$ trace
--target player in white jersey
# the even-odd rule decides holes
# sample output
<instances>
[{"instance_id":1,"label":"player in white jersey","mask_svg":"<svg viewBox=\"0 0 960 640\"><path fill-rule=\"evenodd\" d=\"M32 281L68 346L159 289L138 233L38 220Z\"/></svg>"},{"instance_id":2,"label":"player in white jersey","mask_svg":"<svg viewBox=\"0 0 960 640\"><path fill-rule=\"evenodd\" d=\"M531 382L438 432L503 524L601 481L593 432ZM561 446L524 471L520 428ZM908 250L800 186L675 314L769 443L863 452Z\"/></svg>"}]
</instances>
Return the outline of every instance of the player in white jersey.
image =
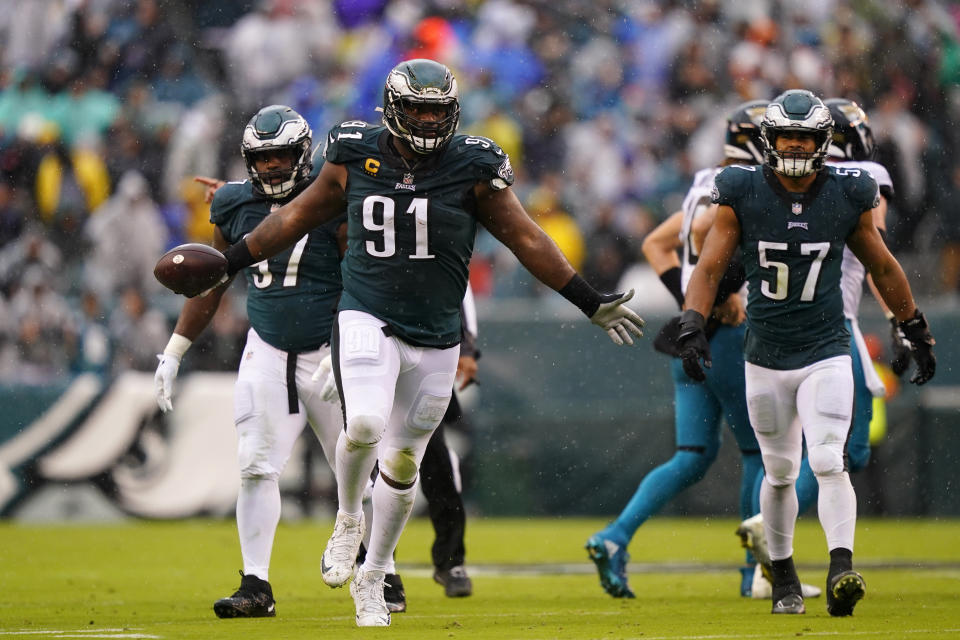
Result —
<instances>
[{"instance_id":1,"label":"player in white jersey","mask_svg":"<svg viewBox=\"0 0 960 640\"><path fill-rule=\"evenodd\" d=\"M759 446L749 421L746 403L742 347L744 336L744 302L738 292L743 282L742 269L732 269L716 299L709 330L711 350L718 357L702 385L685 374L679 360L674 358L671 364L675 393L675 455L643 478L634 495L615 521L589 538L585 546L596 565L603 589L612 597L634 597L626 577L627 547L639 527L679 493L702 479L718 454L722 436L721 426L724 419L730 427L739 447L743 464L739 510L743 519L759 511L752 506L754 488L762 470ZM697 261L700 245L712 218L711 193L719 166L698 171L681 208L646 237L642 249L648 261L677 300L682 306L683 291ZM765 110L767 101L752 101L739 106L729 117L724 164L756 164L762 161L759 121ZM676 357L674 339L677 333L679 316L665 326L654 344L658 350ZM746 566L741 581L741 593L748 596L754 567ZM748 554L747 564L752 566L753 558ZM677 249L682 249L682 261L678 258Z\"/></svg>"}]
</instances>

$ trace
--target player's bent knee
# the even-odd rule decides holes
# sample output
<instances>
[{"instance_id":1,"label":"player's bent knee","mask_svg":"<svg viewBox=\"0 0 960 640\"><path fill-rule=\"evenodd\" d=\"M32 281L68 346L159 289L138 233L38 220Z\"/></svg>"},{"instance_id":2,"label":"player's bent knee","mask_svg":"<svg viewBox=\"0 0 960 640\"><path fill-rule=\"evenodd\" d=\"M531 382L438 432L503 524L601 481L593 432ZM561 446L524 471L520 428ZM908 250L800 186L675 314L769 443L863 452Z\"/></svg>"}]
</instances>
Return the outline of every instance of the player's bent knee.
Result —
<instances>
[{"instance_id":1,"label":"player's bent knee","mask_svg":"<svg viewBox=\"0 0 960 640\"><path fill-rule=\"evenodd\" d=\"M407 485L414 483L418 472L418 462L416 452L413 448L398 448L388 447L380 459L381 472L398 484Z\"/></svg>"},{"instance_id":2,"label":"player's bent knee","mask_svg":"<svg viewBox=\"0 0 960 640\"><path fill-rule=\"evenodd\" d=\"M237 459L241 478L279 476L279 470L275 469L270 460L270 447L258 431L243 431L238 439Z\"/></svg>"},{"instance_id":3,"label":"player's bent knee","mask_svg":"<svg viewBox=\"0 0 960 640\"><path fill-rule=\"evenodd\" d=\"M681 449L676 452L673 459L674 463L688 485L701 481L717 456L716 450L705 450Z\"/></svg>"},{"instance_id":4,"label":"player's bent knee","mask_svg":"<svg viewBox=\"0 0 960 640\"><path fill-rule=\"evenodd\" d=\"M385 421L382 417L375 415L360 415L351 417L346 426L346 436L352 445L360 447L371 447L376 445L382 438L386 425Z\"/></svg>"},{"instance_id":5,"label":"player's bent knee","mask_svg":"<svg viewBox=\"0 0 960 640\"><path fill-rule=\"evenodd\" d=\"M827 444L821 444L808 447L808 461L811 469L816 476L831 475L842 473L844 469L844 464L842 446Z\"/></svg>"},{"instance_id":6,"label":"player's bent knee","mask_svg":"<svg viewBox=\"0 0 960 640\"><path fill-rule=\"evenodd\" d=\"M765 475L766 480L771 486L776 487L792 486L798 477L799 465L795 464L790 458L772 454L763 456Z\"/></svg>"}]
</instances>

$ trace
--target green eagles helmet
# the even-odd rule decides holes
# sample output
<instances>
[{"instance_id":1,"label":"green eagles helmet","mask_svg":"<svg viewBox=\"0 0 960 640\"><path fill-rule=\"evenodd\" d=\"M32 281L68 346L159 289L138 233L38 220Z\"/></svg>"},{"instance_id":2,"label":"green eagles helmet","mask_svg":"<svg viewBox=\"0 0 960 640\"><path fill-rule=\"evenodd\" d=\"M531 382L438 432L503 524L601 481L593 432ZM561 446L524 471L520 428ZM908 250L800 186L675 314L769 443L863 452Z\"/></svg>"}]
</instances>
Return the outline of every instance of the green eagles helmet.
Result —
<instances>
[{"instance_id":1,"label":"green eagles helmet","mask_svg":"<svg viewBox=\"0 0 960 640\"><path fill-rule=\"evenodd\" d=\"M724 148L724 158L740 160L750 164L762 164L764 160L763 151L764 147L761 134L761 123L769 103L765 100L752 100L741 104L729 115L727 122L727 130Z\"/></svg>"},{"instance_id":2,"label":"green eagles helmet","mask_svg":"<svg viewBox=\"0 0 960 640\"><path fill-rule=\"evenodd\" d=\"M311 157L312 132L306 120L292 108L282 105L272 105L263 108L254 115L244 129L241 150L249 176L256 192L273 199L282 199L292 193L297 186L309 177L312 166ZM290 158L290 165L279 170L266 172L257 172L255 162L259 154L287 152Z\"/></svg>"},{"instance_id":3,"label":"green eagles helmet","mask_svg":"<svg viewBox=\"0 0 960 640\"><path fill-rule=\"evenodd\" d=\"M761 122L761 131L764 148L764 161L776 172L789 177L802 177L819 171L823 166L832 135L833 123L829 110L820 99L808 90L788 90L777 97L769 104ZM812 153L796 152L778 152L775 148L776 137L785 131L806 132L813 134L816 141L816 148Z\"/></svg>"},{"instance_id":4,"label":"green eagles helmet","mask_svg":"<svg viewBox=\"0 0 960 640\"><path fill-rule=\"evenodd\" d=\"M458 126L460 114L459 96L457 82L450 70L444 65L429 59L413 59L402 62L392 69L385 83L383 99L383 123L392 134L406 141L416 153L428 154L440 149L450 141ZM421 120L408 114L407 106L424 104L444 106L444 116L434 122Z\"/></svg>"},{"instance_id":5,"label":"green eagles helmet","mask_svg":"<svg viewBox=\"0 0 960 640\"><path fill-rule=\"evenodd\" d=\"M834 122L834 129L832 139L828 151L830 157L846 160L870 160L874 157L875 145L873 135L866 113L855 101L839 98L832 98L824 101L829 110Z\"/></svg>"}]
</instances>

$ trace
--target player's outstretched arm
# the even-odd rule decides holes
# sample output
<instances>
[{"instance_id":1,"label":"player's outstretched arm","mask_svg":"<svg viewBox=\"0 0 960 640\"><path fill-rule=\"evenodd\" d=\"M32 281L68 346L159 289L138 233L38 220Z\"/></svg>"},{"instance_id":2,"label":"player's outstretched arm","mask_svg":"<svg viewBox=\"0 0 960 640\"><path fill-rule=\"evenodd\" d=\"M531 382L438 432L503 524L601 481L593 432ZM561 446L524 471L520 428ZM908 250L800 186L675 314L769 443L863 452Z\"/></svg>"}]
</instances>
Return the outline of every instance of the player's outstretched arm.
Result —
<instances>
[{"instance_id":1,"label":"player's outstretched arm","mask_svg":"<svg viewBox=\"0 0 960 640\"><path fill-rule=\"evenodd\" d=\"M211 290L207 295L188 298L183 305L173 332L162 354L158 354L159 363L155 375L155 393L158 405L163 412L172 411L172 386L177 377L182 358L193 342L208 325L219 307L220 301L230 282L229 279ZM214 228L213 246L222 252L228 245L218 226Z\"/></svg>"},{"instance_id":2,"label":"player's outstretched arm","mask_svg":"<svg viewBox=\"0 0 960 640\"><path fill-rule=\"evenodd\" d=\"M600 294L577 273L554 242L529 216L511 189L494 190L486 184L481 183L476 186L478 219L490 233L511 250L527 270L545 284L558 292L577 306L596 324L605 330L616 344L633 344L633 336L642 337L643 320L631 309L624 304L634 294Z\"/></svg>"},{"instance_id":3,"label":"player's outstretched arm","mask_svg":"<svg viewBox=\"0 0 960 640\"><path fill-rule=\"evenodd\" d=\"M862 214L857 226L847 239L847 244L868 270L880 295L894 315L905 338L909 342L917 369L910 382L921 385L933 378L936 368L936 359L932 349L935 343L924 315L917 308L905 274L901 266L887 248L875 225L870 210Z\"/></svg>"},{"instance_id":4,"label":"player's outstretched arm","mask_svg":"<svg viewBox=\"0 0 960 640\"><path fill-rule=\"evenodd\" d=\"M328 162L323 165L317 178L298 196L269 215L251 232L240 241L229 247L225 253L228 263L227 272L230 276L245 267L273 256L296 242L313 228L336 217L344 211L346 203L344 190L348 171L343 165Z\"/></svg>"},{"instance_id":5,"label":"player's outstretched arm","mask_svg":"<svg viewBox=\"0 0 960 640\"><path fill-rule=\"evenodd\" d=\"M683 306L683 296L681 282L681 266L677 251L682 245L681 235L683 224L683 211L676 211L648 234L643 241L641 249L647 261L676 300L679 306Z\"/></svg>"},{"instance_id":6,"label":"player's outstretched arm","mask_svg":"<svg viewBox=\"0 0 960 640\"><path fill-rule=\"evenodd\" d=\"M706 237L700 257L688 283L685 300L685 310L681 317L678 339L678 349L685 373L695 380L703 381L706 377L700 362L708 368L712 365L709 346L705 331L706 318L711 312L720 282L737 247L740 236L740 225L732 208L722 204L717 210L715 220Z\"/></svg>"}]
</instances>

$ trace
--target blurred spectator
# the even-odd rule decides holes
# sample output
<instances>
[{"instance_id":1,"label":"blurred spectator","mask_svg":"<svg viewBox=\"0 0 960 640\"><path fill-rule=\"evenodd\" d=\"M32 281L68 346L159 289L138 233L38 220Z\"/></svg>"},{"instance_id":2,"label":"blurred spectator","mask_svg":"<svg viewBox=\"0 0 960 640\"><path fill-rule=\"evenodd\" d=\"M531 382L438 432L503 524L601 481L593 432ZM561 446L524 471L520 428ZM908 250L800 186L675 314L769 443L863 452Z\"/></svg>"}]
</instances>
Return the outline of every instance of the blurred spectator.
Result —
<instances>
[{"instance_id":1,"label":"blurred spectator","mask_svg":"<svg viewBox=\"0 0 960 640\"><path fill-rule=\"evenodd\" d=\"M54 273L39 264L32 264L24 272L10 299L10 311L16 325L16 345L22 378L39 384L68 374L69 355L75 346L76 332L71 311L65 298L52 289L51 283L55 281Z\"/></svg>"},{"instance_id":2,"label":"blurred spectator","mask_svg":"<svg viewBox=\"0 0 960 640\"><path fill-rule=\"evenodd\" d=\"M21 204L16 198L11 184L0 176L0 250L10 242L19 237L25 225L26 213Z\"/></svg>"},{"instance_id":3,"label":"blurred spectator","mask_svg":"<svg viewBox=\"0 0 960 640\"><path fill-rule=\"evenodd\" d=\"M130 170L123 175L118 185L117 192L92 215L85 229L85 235L92 248L85 266L85 286L104 300L109 300L121 289L135 287L143 291L157 291L159 287L153 276L153 267L166 248L167 232L158 206L150 195L149 186L143 176L137 170Z\"/></svg>"},{"instance_id":4,"label":"blurred spectator","mask_svg":"<svg viewBox=\"0 0 960 640\"><path fill-rule=\"evenodd\" d=\"M105 314L98 297L93 291L87 290L82 293L79 315L76 325L76 346L71 367L74 372L89 372L105 375L109 374L111 366L112 347L110 334L107 324Z\"/></svg>"},{"instance_id":5,"label":"blurred spectator","mask_svg":"<svg viewBox=\"0 0 960 640\"><path fill-rule=\"evenodd\" d=\"M129 286L122 291L118 305L110 316L109 327L115 346L113 365L116 374L125 370L153 371L156 365L156 355L162 352L170 332L168 320L163 313L156 309L149 308L142 292L135 286Z\"/></svg>"},{"instance_id":6,"label":"blurred spectator","mask_svg":"<svg viewBox=\"0 0 960 640\"><path fill-rule=\"evenodd\" d=\"M63 255L60 249L46 237L39 226L30 226L14 241L9 243L0 250L0 291L8 296L12 295L13 290L19 285L27 271L32 267L37 266L52 279L61 272L63 261Z\"/></svg>"}]
</instances>

